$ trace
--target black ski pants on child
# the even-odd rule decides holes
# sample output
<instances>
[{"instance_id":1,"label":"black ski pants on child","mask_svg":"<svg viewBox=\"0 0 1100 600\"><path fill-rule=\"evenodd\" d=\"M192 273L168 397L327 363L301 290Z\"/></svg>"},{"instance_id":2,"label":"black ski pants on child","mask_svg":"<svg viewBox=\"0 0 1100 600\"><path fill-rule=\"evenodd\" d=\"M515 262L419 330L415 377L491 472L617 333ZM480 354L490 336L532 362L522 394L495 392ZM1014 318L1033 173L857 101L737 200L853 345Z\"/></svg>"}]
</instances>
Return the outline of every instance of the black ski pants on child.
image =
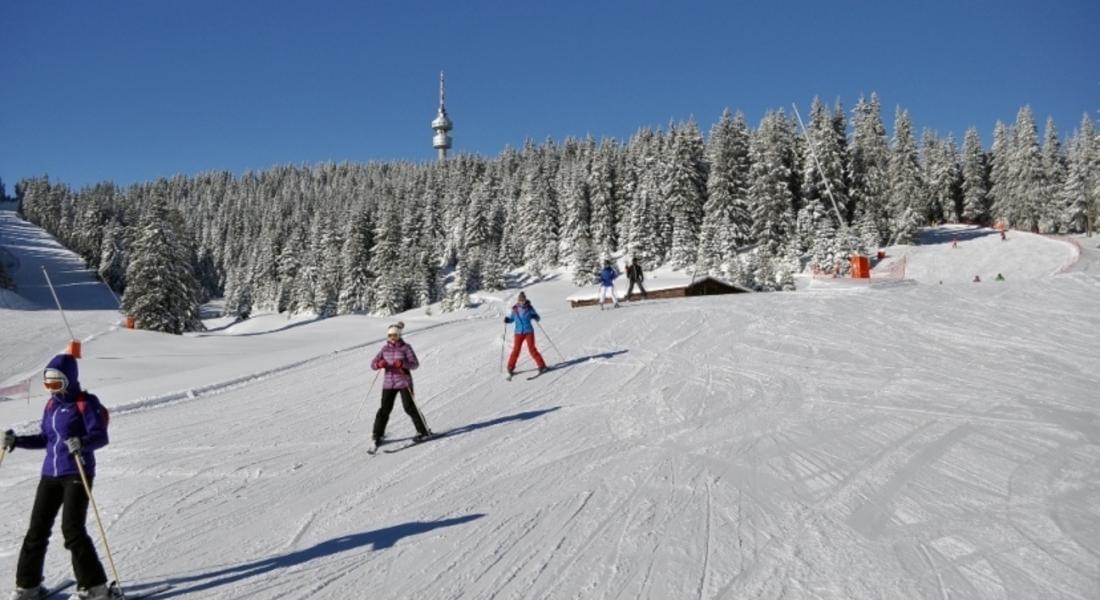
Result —
<instances>
[{"instance_id":1,"label":"black ski pants on child","mask_svg":"<svg viewBox=\"0 0 1100 600\"><path fill-rule=\"evenodd\" d=\"M62 512L62 530L65 548L70 551L73 570L78 587L87 588L106 583L106 576L92 541L85 528L89 500L79 475L59 477L41 477L37 490L28 531L24 539L17 566L16 585L22 588L34 588L42 583L45 558L51 532L58 510Z\"/></svg>"},{"instance_id":2,"label":"black ski pants on child","mask_svg":"<svg viewBox=\"0 0 1100 600\"><path fill-rule=\"evenodd\" d=\"M412 420L418 434L426 435L428 430L425 420L414 402L412 392L407 388L399 389L383 389L380 407L376 415L373 427L373 438L380 441L384 435L389 418L395 403L396 395L400 392L404 410Z\"/></svg>"}]
</instances>

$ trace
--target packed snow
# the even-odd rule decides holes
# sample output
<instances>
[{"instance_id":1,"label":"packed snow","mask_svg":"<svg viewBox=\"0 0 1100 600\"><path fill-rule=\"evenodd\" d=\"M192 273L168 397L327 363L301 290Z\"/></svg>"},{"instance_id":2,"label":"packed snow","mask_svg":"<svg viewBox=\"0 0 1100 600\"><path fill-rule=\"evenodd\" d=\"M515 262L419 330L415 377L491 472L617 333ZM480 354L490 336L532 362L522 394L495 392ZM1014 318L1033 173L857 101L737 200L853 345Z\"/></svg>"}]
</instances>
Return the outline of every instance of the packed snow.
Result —
<instances>
[{"instance_id":1,"label":"packed snow","mask_svg":"<svg viewBox=\"0 0 1100 600\"><path fill-rule=\"evenodd\" d=\"M888 258L905 255L905 279L856 284L820 280L797 291L627 302L619 310L571 309L566 299L578 290L561 275L523 288L543 317L536 339L545 358L560 367L534 380L526 353L513 382L501 378L502 344L512 340L501 318L519 290L477 294L472 309L450 313L414 311L388 318L346 316L322 320L262 314L242 323L209 320L207 333L174 336L118 327L120 316L76 260L9 212L0 221L0 243L24 260L15 274L21 296L0 295L0 387L29 390L0 402L0 425L33 431L44 401L36 374L69 337L49 297L36 290L42 268L73 276L58 292L76 336L84 340L81 378L112 410L111 445L99 452L95 494L123 586L174 585L158 598L837 598L1098 598L1100 589L1100 295L1095 237L1061 241L1010 230L1005 241L989 230L967 230L954 249L955 228L929 230L920 246L888 248ZM364 453L380 392L367 365L397 318L420 357L415 399L440 439L392 453ZM17 449L0 466L0 568L11 586L43 454ZM48 582L70 576L68 556L56 531L46 565ZM412 423L398 407L390 419L390 438L411 436ZM102 553L102 541L89 514L88 528Z\"/></svg>"}]
</instances>

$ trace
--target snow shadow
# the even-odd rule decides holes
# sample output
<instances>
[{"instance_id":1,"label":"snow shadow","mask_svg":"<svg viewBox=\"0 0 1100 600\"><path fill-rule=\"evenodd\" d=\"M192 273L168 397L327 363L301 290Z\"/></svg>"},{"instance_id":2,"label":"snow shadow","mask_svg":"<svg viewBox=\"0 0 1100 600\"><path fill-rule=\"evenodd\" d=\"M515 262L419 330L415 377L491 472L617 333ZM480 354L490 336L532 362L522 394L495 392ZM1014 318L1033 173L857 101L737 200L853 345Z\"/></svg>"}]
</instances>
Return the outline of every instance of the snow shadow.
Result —
<instances>
[{"instance_id":1,"label":"snow shadow","mask_svg":"<svg viewBox=\"0 0 1100 600\"><path fill-rule=\"evenodd\" d=\"M442 436L450 437L463 434L497 425L513 422L530 420L560 409L560 407L552 407L544 409L528 411L470 424L447 430L441 433Z\"/></svg>"},{"instance_id":2,"label":"snow shadow","mask_svg":"<svg viewBox=\"0 0 1100 600\"><path fill-rule=\"evenodd\" d=\"M436 529L460 525L482 518L485 514L476 513L459 517L432 521L415 521L394 526L340 537L325 541L308 548L244 564L186 577L175 577L126 587L135 591L163 584L170 584L173 588L157 595L158 599L196 593L235 583L250 578L340 554L363 549L370 545L372 552L392 547L401 539L429 532Z\"/></svg>"},{"instance_id":3,"label":"snow shadow","mask_svg":"<svg viewBox=\"0 0 1100 600\"><path fill-rule=\"evenodd\" d=\"M627 353L628 349L624 349L585 356L566 360L553 366L553 370L557 370L574 366L588 361L602 359L607 360L619 355Z\"/></svg>"}]
</instances>

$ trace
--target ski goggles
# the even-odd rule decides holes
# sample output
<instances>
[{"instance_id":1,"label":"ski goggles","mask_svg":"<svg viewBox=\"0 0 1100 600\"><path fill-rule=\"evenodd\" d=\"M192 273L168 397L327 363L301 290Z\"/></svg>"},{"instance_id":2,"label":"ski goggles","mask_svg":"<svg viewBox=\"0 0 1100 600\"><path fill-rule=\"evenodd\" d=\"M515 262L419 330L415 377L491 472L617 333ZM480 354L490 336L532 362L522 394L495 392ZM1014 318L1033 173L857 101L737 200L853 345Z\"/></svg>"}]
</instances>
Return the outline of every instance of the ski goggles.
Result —
<instances>
[{"instance_id":1,"label":"ski goggles","mask_svg":"<svg viewBox=\"0 0 1100 600\"><path fill-rule=\"evenodd\" d=\"M55 369L49 369L45 372L43 382L44 386L49 392L54 393L63 391L67 388L68 382L64 374Z\"/></svg>"}]
</instances>

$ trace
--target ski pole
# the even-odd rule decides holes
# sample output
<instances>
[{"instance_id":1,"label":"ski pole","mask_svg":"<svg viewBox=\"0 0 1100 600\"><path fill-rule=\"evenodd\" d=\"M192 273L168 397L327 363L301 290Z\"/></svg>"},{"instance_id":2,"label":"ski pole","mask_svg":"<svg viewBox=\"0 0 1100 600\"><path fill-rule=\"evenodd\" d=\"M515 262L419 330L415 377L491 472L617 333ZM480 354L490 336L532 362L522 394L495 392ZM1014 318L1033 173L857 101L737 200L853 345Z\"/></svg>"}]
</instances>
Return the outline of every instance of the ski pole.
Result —
<instances>
[{"instance_id":1,"label":"ski pole","mask_svg":"<svg viewBox=\"0 0 1100 600\"><path fill-rule=\"evenodd\" d=\"M500 371L503 375L504 371L504 356L506 344L506 339L508 327L508 323L504 323L504 330L502 334L502 338L500 360Z\"/></svg>"},{"instance_id":2,"label":"ski pole","mask_svg":"<svg viewBox=\"0 0 1100 600\"><path fill-rule=\"evenodd\" d=\"M357 421L362 411L365 406L369 401L370 394L378 378L382 371L382 369L376 370L376 375L372 380L371 384L368 389L365 400L361 405L351 423ZM351 433L352 430L349 428L348 432Z\"/></svg>"},{"instance_id":3,"label":"ski pole","mask_svg":"<svg viewBox=\"0 0 1100 600\"><path fill-rule=\"evenodd\" d=\"M2 465L2 463L7 452L7 447L5 446L1 448L0 449L0 465Z\"/></svg>"},{"instance_id":4,"label":"ski pole","mask_svg":"<svg viewBox=\"0 0 1100 600\"><path fill-rule=\"evenodd\" d=\"M114 576L114 581L116 586L120 593L122 592L121 581L116 568L109 546L98 508L93 495L85 472L83 456L75 452L73 453L83 485L92 507L111 569ZM121 597L126 597L123 593Z\"/></svg>"},{"instance_id":5,"label":"ski pole","mask_svg":"<svg viewBox=\"0 0 1100 600\"><path fill-rule=\"evenodd\" d=\"M539 321L536 321L539 327L543 334L555 349L561 359L562 362L566 362L564 356L550 337Z\"/></svg>"}]
</instances>

